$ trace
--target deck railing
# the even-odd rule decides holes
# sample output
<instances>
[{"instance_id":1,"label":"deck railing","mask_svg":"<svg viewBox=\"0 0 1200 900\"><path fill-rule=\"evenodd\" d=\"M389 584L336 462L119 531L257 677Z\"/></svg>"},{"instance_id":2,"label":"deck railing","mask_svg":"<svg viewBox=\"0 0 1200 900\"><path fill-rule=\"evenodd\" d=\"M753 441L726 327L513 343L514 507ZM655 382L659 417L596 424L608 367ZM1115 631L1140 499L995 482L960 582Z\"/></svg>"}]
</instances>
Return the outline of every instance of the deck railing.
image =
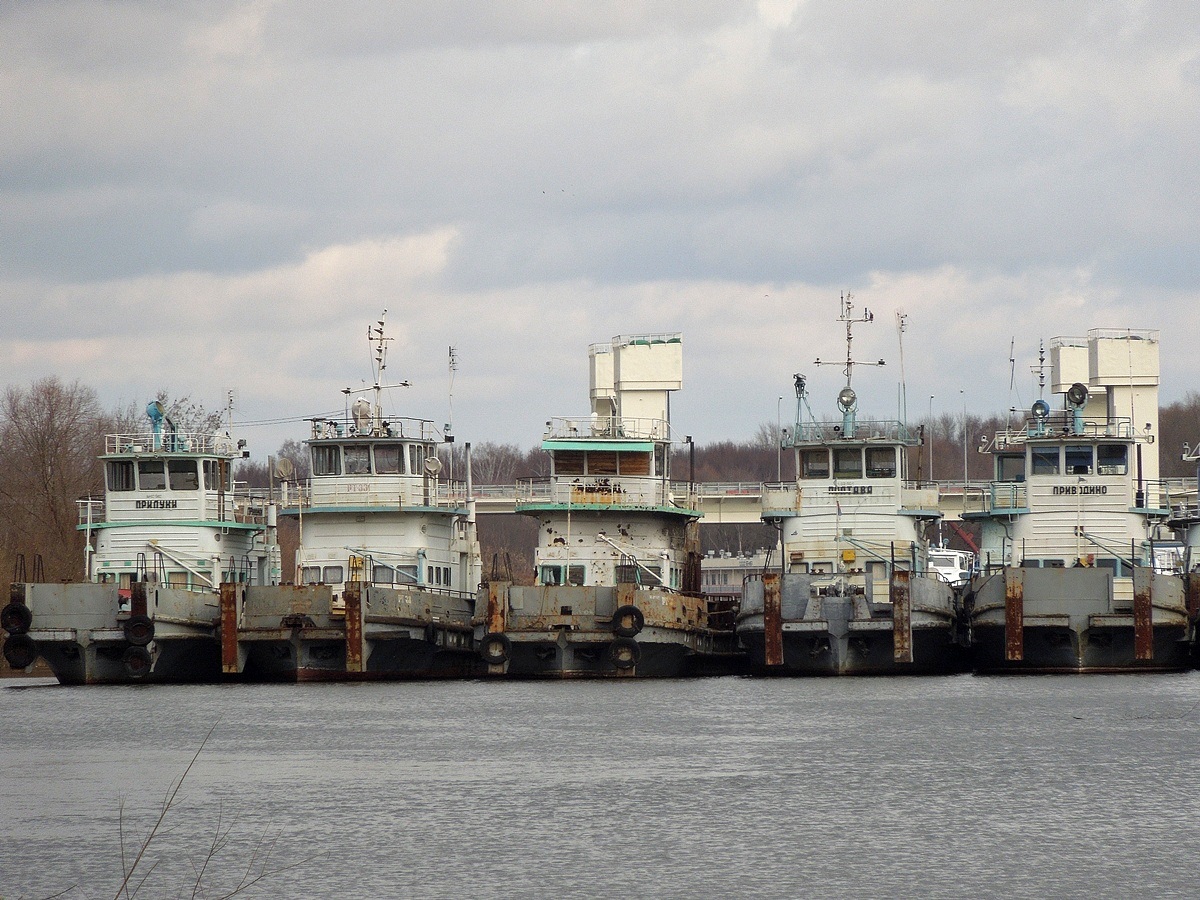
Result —
<instances>
[{"instance_id":1,"label":"deck railing","mask_svg":"<svg viewBox=\"0 0 1200 900\"><path fill-rule=\"evenodd\" d=\"M657 479L609 477L598 478L582 477L572 481L544 478L521 479L517 482L516 499L517 505L532 503L549 503L563 505L662 507L678 507L684 509L696 509L696 496L687 483L665 483Z\"/></svg>"}]
</instances>

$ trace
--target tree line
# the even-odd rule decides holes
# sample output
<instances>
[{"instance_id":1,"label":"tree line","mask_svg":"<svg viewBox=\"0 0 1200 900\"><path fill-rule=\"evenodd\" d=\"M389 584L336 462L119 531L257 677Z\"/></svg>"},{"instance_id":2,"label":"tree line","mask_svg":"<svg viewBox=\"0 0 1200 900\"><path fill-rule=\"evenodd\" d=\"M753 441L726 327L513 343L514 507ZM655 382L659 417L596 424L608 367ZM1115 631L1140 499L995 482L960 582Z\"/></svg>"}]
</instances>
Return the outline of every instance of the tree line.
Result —
<instances>
[{"instance_id":1,"label":"tree line","mask_svg":"<svg viewBox=\"0 0 1200 900\"><path fill-rule=\"evenodd\" d=\"M50 377L22 386L8 386L0 402L0 565L13 579L78 580L83 574L84 535L79 530L79 499L104 497L104 474L98 459L107 434L145 432L145 410L135 404L106 410L91 387ZM778 425L764 422L748 440L676 446L671 461L673 481L761 483L795 479L794 455L780 450ZM980 440L1024 423L1004 415L943 415L917 422L912 428L923 430L924 444L909 451L909 478L961 482L965 464L968 481L991 479L991 457L978 451ZM480 516L479 530L486 570L496 564L524 580L532 571L537 524L527 516ZM1159 455L1162 477L1196 477L1196 463L1181 460L1182 446L1200 443L1200 392L1190 392L1181 400L1160 408L1159 434L1153 448ZM484 441L471 446L471 471L475 485L511 485L520 479L548 476L548 454L537 446L525 449L515 444ZM773 529L763 525L713 525L701 527L703 550L752 551L775 544ZM222 416L185 397L171 399L162 391L158 398L181 431L211 432L222 428ZM302 442L284 441L273 457L291 461L294 481L309 477L309 458ZM243 460L235 478L264 489L271 483L271 471L266 461ZM447 443L443 448L444 474L460 481L466 477L465 446ZM284 518L279 532L287 571L295 547L296 529Z\"/></svg>"}]
</instances>

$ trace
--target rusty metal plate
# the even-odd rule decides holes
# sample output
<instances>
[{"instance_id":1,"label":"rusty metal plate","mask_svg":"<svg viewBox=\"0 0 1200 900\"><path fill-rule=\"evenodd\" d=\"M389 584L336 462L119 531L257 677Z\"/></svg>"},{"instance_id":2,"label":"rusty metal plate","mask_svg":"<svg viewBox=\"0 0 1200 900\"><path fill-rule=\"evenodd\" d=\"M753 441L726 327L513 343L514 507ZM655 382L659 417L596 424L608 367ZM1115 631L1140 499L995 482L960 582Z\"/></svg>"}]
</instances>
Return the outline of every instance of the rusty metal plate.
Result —
<instances>
[{"instance_id":1,"label":"rusty metal plate","mask_svg":"<svg viewBox=\"0 0 1200 900\"><path fill-rule=\"evenodd\" d=\"M147 595L145 582L135 582L131 584L130 616L147 616Z\"/></svg>"},{"instance_id":2,"label":"rusty metal plate","mask_svg":"<svg viewBox=\"0 0 1200 900\"><path fill-rule=\"evenodd\" d=\"M1200 617L1200 572L1186 573L1184 585L1189 620L1195 624Z\"/></svg>"},{"instance_id":3,"label":"rusty metal plate","mask_svg":"<svg viewBox=\"0 0 1200 900\"><path fill-rule=\"evenodd\" d=\"M1152 585L1153 571L1148 567L1134 567L1133 578L1134 594L1133 607L1135 660L1154 660L1154 642L1152 612Z\"/></svg>"},{"instance_id":4,"label":"rusty metal plate","mask_svg":"<svg viewBox=\"0 0 1200 900\"><path fill-rule=\"evenodd\" d=\"M346 668L347 672L359 673L363 672L363 627L361 585L357 583L348 583L343 593L345 608L344 622L345 636Z\"/></svg>"},{"instance_id":5,"label":"rusty metal plate","mask_svg":"<svg viewBox=\"0 0 1200 900\"><path fill-rule=\"evenodd\" d=\"M488 586L487 613L487 633L502 633L507 630L506 615L509 583L505 582L490 582Z\"/></svg>"},{"instance_id":6,"label":"rusty metal plate","mask_svg":"<svg viewBox=\"0 0 1200 900\"><path fill-rule=\"evenodd\" d=\"M763 575L764 595L764 650L765 664L769 666L778 666L783 664L782 618L782 598L780 581L781 577L779 573L767 573Z\"/></svg>"},{"instance_id":7,"label":"rusty metal plate","mask_svg":"<svg viewBox=\"0 0 1200 900\"><path fill-rule=\"evenodd\" d=\"M1007 661L1023 661L1023 570L1019 568L1006 568L1005 573L1005 656Z\"/></svg>"},{"instance_id":8,"label":"rusty metal plate","mask_svg":"<svg viewBox=\"0 0 1200 900\"><path fill-rule=\"evenodd\" d=\"M220 617L222 670L223 674L238 674L238 627L236 583L221 583L220 588Z\"/></svg>"},{"instance_id":9,"label":"rusty metal plate","mask_svg":"<svg viewBox=\"0 0 1200 900\"><path fill-rule=\"evenodd\" d=\"M909 570L893 570L889 588L893 614L893 629L894 661L898 663L913 663L910 576Z\"/></svg>"}]
</instances>

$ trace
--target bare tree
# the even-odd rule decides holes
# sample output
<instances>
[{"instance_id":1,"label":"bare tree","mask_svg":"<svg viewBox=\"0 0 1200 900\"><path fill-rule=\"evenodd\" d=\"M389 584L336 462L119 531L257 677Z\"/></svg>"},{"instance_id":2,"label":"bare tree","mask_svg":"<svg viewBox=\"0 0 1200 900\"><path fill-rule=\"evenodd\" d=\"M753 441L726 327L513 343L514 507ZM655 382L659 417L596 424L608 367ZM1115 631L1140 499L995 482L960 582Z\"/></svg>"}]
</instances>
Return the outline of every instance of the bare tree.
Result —
<instances>
[{"instance_id":1,"label":"bare tree","mask_svg":"<svg viewBox=\"0 0 1200 900\"><path fill-rule=\"evenodd\" d=\"M76 381L67 385L54 376L34 382L29 388L10 386L5 391L0 409L0 502L3 508L3 547L7 554L3 564L12 572L15 553L41 554L47 579L56 580L79 576L83 540L77 530L78 514L76 500L103 492L103 475L97 459L103 448L103 435L113 420L103 413L94 391Z\"/></svg>"}]
</instances>

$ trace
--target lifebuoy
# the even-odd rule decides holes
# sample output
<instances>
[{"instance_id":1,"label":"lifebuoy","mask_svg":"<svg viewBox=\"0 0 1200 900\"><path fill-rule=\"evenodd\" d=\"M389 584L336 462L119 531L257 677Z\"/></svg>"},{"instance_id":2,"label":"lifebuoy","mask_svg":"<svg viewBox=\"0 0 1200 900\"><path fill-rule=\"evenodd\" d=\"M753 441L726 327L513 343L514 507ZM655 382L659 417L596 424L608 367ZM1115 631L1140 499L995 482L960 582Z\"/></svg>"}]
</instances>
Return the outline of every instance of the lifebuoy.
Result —
<instances>
[{"instance_id":1,"label":"lifebuoy","mask_svg":"<svg viewBox=\"0 0 1200 900\"><path fill-rule=\"evenodd\" d=\"M511 652L511 640L503 633L493 633L485 636L480 643L479 651L482 658L488 665L501 665L508 660Z\"/></svg>"},{"instance_id":2,"label":"lifebuoy","mask_svg":"<svg viewBox=\"0 0 1200 900\"><path fill-rule=\"evenodd\" d=\"M122 659L127 674L133 678L141 678L149 674L153 661L150 653L142 646L135 646L127 647Z\"/></svg>"},{"instance_id":3,"label":"lifebuoy","mask_svg":"<svg viewBox=\"0 0 1200 900\"><path fill-rule=\"evenodd\" d=\"M123 628L124 635L129 644L139 647L143 647L149 644L154 638L155 628L153 620L144 615L133 615L125 621Z\"/></svg>"},{"instance_id":4,"label":"lifebuoy","mask_svg":"<svg viewBox=\"0 0 1200 900\"><path fill-rule=\"evenodd\" d=\"M10 634L5 643L3 654L11 669L25 669L32 665L39 655L36 643L25 634Z\"/></svg>"},{"instance_id":5,"label":"lifebuoy","mask_svg":"<svg viewBox=\"0 0 1200 900\"><path fill-rule=\"evenodd\" d=\"M612 632L618 636L625 638L632 638L641 632L645 623L644 615L638 608L632 605L624 605L617 608L612 617Z\"/></svg>"},{"instance_id":6,"label":"lifebuoy","mask_svg":"<svg viewBox=\"0 0 1200 900\"><path fill-rule=\"evenodd\" d=\"M628 670L634 668L640 660L640 646L635 640L629 637L616 637L609 646L609 659L618 670Z\"/></svg>"},{"instance_id":7,"label":"lifebuoy","mask_svg":"<svg viewBox=\"0 0 1200 900\"><path fill-rule=\"evenodd\" d=\"M24 603L13 600L0 611L0 627L10 634L25 634L32 625L32 611Z\"/></svg>"}]
</instances>

